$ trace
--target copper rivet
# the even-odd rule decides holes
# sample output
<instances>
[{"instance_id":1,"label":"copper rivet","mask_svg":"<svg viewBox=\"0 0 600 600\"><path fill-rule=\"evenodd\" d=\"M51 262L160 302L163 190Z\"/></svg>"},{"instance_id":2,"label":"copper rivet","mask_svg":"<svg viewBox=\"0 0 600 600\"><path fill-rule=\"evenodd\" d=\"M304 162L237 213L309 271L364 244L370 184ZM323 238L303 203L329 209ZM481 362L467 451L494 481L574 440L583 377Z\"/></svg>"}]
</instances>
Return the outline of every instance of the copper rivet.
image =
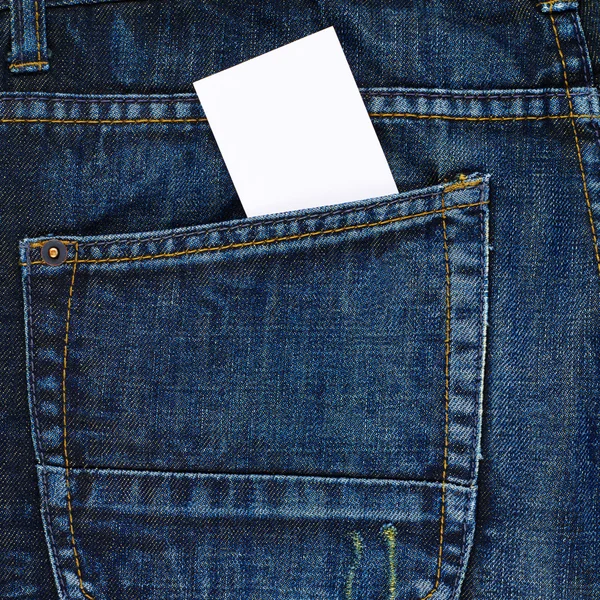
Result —
<instances>
[{"instance_id":1,"label":"copper rivet","mask_svg":"<svg viewBox=\"0 0 600 600\"><path fill-rule=\"evenodd\" d=\"M52 239L43 243L41 250L41 258L47 265L54 266L59 266L66 261L68 253L67 246L61 240Z\"/></svg>"}]
</instances>

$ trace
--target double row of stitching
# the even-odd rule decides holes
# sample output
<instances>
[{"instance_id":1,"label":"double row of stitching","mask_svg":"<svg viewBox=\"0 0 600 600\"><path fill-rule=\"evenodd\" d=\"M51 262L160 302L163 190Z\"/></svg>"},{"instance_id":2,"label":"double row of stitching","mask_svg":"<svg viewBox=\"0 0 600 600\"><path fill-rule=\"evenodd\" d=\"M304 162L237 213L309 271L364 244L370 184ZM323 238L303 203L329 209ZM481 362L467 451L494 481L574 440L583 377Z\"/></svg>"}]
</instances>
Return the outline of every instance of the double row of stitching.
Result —
<instances>
[{"instance_id":1,"label":"double row of stitching","mask_svg":"<svg viewBox=\"0 0 600 600\"><path fill-rule=\"evenodd\" d=\"M406 203L430 198L440 195L440 190L416 196L387 199L364 206L360 205L336 210L320 211L312 212L299 216L265 219L252 223L242 223L235 225L224 225L199 231L185 231L158 236L147 236L97 241L83 242L60 239L67 246L77 243L80 258L78 262L82 263L81 251L86 248L98 248L108 246L118 247L153 242L158 242L204 238L214 233L230 233L240 230L245 230L248 234L259 227L296 224L309 220L342 216L383 208L387 208ZM443 189L446 193L481 186L483 179L474 179L447 185ZM42 240L28 244L29 249L41 248L47 240ZM26 264L46 264L41 260L31 260ZM22 267L26 263L20 263Z\"/></svg>"},{"instance_id":2,"label":"double row of stitching","mask_svg":"<svg viewBox=\"0 0 600 600\"><path fill-rule=\"evenodd\" d=\"M89 594L84 585L80 558L76 542L73 515L68 444L67 405L66 387L68 350L71 310L77 266L78 250L77 245L75 245L75 259L74 259L68 296L63 355L62 379L61 383L62 403L63 435L63 452L65 471L65 482L68 519L71 547L75 564L79 588L83 596L89 600L94 600L93 596Z\"/></svg>"},{"instance_id":3,"label":"double row of stitching","mask_svg":"<svg viewBox=\"0 0 600 600\"><path fill-rule=\"evenodd\" d=\"M183 240L200 236L205 237L210 234L236 231L242 229L249 231L257 227L270 226L284 224L297 224L307 220L329 217L348 215L368 210L370 211L379 208L385 208L417 200L422 200L440 195L440 190L425 194L421 194L416 197L410 197L387 199L364 206L357 206L324 212L315 211L301 216L288 217L269 219L263 219L253 224L243 223L236 225L225 225L196 232L187 231L160 236L148 236L88 242L78 242L79 251L87 247L96 248L104 246L118 246L154 242L160 242L178 239ZM482 182L482 178L449 185L443 188L446 193L479 186ZM40 248L46 241L40 241L29 244L29 248ZM66 240L60 240L67 245L71 245L76 242ZM42 264L36 261L28 264Z\"/></svg>"},{"instance_id":4,"label":"double row of stitching","mask_svg":"<svg viewBox=\"0 0 600 600\"><path fill-rule=\"evenodd\" d=\"M556 91L550 92L542 91L538 93L530 92L522 92L504 93L500 92L480 93L473 93L457 91L439 92L434 92L406 89L391 91L375 89L362 89L361 96L371 98L403 98L463 100L477 100L488 101L534 99L540 100L565 98L567 94L563 91ZM44 95L10 96L0 96L0 102L27 102L62 103L99 105L103 104L116 105L122 104L131 105L155 104L160 105L186 105L190 108L196 108L198 104L196 95L182 95L167 97L156 96L108 97L61 97ZM586 97L593 95L592 91L586 90L582 91L572 91L571 97ZM588 84L587 89L591 90L592 86Z\"/></svg>"},{"instance_id":5,"label":"double row of stitching","mask_svg":"<svg viewBox=\"0 0 600 600\"><path fill-rule=\"evenodd\" d=\"M598 240L587 179L586 173L584 167L580 141L576 122L577 116L574 112L574 107L570 87L565 57L562 48L555 17L553 10L553 4L549 4L549 14L555 39L556 45L562 68L564 82L566 95L569 107L569 117L571 124L575 145L578 165L582 182L583 191L592 238L594 255L599 276L600 274L600 251L598 245Z\"/></svg>"},{"instance_id":6,"label":"double row of stitching","mask_svg":"<svg viewBox=\"0 0 600 600\"><path fill-rule=\"evenodd\" d=\"M576 119L585 119L590 120L599 119L600 115L588 114L578 114L542 115L538 116L528 115L502 116L482 116L478 117L440 114L424 114L404 112L372 112L368 115L373 118L399 118L433 120L441 120L475 122L508 122ZM207 119L203 117L159 118L104 119L34 118L19 118L0 118L0 124L50 124L73 125L123 125L146 124L206 123Z\"/></svg>"},{"instance_id":7,"label":"double row of stitching","mask_svg":"<svg viewBox=\"0 0 600 600\"><path fill-rule=\"evenodd\" d=\"M451 326L451 277L448 242L446 217L445 196L443 191L441 195L441 212L444 255L445 277L445 319L444 360L444 438L440 514L439 537L435 581L433 587L421 600L429 600L437 591L441 581L446 518L446 493L448 466L449 434L450 374L450 356L452 331Z\"/></svg>"},{"instance_id":8,"label":"double row of stitching","mask_svg":"<svg viewBox=\"0 0 600 600\"><path fill-rule=\"evenodd\" d=\"M298 240L315 237L380 226L424 216L448 212L453 210L478 206L488 203L486 201L481 201L470 203L460 204L442 209L434 209L414 214L390 218L378 221L338 227L296 234L272 237L264 240L254 240L246 242L235 242L213 246L189 249L178 251L127 257L112 257L93 259L72 259L65 261L65 265L71 263L84 264L115 263L179 257L211 252L245 248ZM46 264L42 261L32 261L29 265Z\"/></svg>"}]
</instances>

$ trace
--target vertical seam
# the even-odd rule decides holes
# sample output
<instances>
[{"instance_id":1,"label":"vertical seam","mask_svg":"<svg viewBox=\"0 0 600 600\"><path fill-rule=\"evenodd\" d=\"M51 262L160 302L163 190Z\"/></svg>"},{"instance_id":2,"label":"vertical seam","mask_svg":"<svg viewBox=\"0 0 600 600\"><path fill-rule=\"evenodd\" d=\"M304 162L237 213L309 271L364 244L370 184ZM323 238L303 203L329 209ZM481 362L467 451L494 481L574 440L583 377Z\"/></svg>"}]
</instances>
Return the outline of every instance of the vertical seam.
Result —
<instances>
[{"instance_id":1,"label":"vertical seam","mask_svg":"<svg viewBox=\"0 0 600 600\"><path fill-rule=\"evenodd\" d=\"M42 518L46 517L48 531L49 549L53 556L56 564L58 560L58 555L51 520L49 506L47 476L46 472L42 446L40 440L41 430L39 422L37 407L37 398L35 382L33 325L32 308L31 278L30 257L30 247L26 248L26 259L27 263L26 270L27 314L28 327L29 363L29 374L31 401L31 409L35 426L35 443L42 470L42 481L40 487ZM66 596L66 584L61 569L57 568L56 570L58 574L60 591Z\"/></svg>"},{"instance_id":2,"label":"vertical seam","mask_svg":"<svg viewBox=\"0 0 600 600\"><path fill-rule=\"evenodd\" d=\"M66 583L63 572L59 564L59 553L58 553L53 530L54 526L50 510L50 505L47 492L48 484L47 469L42 466L42 479L43 477L42 487L43 491L42 496L42 513L46 520L48 535L54 566L54 570L58 577L59 581L58 585L64 597L67 598L68 593Z\"/></svg>"},{"instance_id":3,"label":"vertical seam","mask_svg":"<svg viewBox=\"0 0 600 600\"><path fill-rule=\"evenodd\" d=\"M382 532L387 545L388 571L388 600L396 600L397 594L396 554L396 539L397 529L391 524L390 524L383 527Z\"/></svg>"},{"instance_id":4,"label":"vertical seam","mask_svg":"<svg viewBox=\"0 0 600 600\"><path fill-rule=\"evenodd\" d=\"M352 600L354 597L354 588L353 590L354 583L362 558L364 542L359 531L352 531L350 534L353 546L353 560L348 572L344 588L346 600Z\"/></svg>"},{"instance_id":5,"label":"vertical seam","mask_svg":"<svg viewBox=\"0 0 600 600\"><path fill-rule=\"evenodd\" d=\"M41 432L37 413L36 390L35 383L33 325L32 308L30 253L29 245L26 250L26 275L27 305L27 318L29 331L28 342L30 358L29 359L29 381L31 397L31 404L34 422L37 432ZM35 435L35 443L40 462L44 467L44 462L40 440L38 435Z\"/></svg>"},{"instance_id":6,"label":"vertical seam","mask_svg":"<svg viewBox=\"0 0 600 600\"><path fill-rule=\"evenodd\" d=\"M19 18L20 30L17 35L18 42L14 39L13 43L18 43L19 45L19 53L21 58L20 62L23 63L24 61L24 42L25 32L24 34L25 26L24 22L25 20L24 16L23 1L25 0L13 0L18 3L19 9Z\"/></svg>"},{"instance_id":7,"label":"vertical seam","mask_svg":"<svg viewBox=\"0 0 600 600\"><path fill-rule=\"evenodd\" d=\"M77 266L78 252L78 245L75 241L75 253L67 304L67 311L64 342L62 376L62 405L63 427L63 453L65 464L65 486L71 545L77 573L79 588L84 597L90 600L95 600L86 590L83 581L79 555L76 544L74 531L70 475L70 468L68 450L67 417L66 386L67 362L70 321L72 301Z\"/></svg>"},{"instance_id":8,"label":"vertical seam","mask_svg":"<svg viewBox=\"0 0 600 600\"><path fill-rule=\"evenodd\" d=\"M482 407L483 401L482 385L484 376L483 368L485 349L484 343L486 323L484 320L485 302L485 244L489 243L486 238L484 224L484 213L480 210L480 273L481 281L480 304L480 319L482 326L481 333L479 337L478 348L479 357L478 368L478 388L480 396L479 401ZM454 589L453 600L458 600L460 593L457 587L466 564L468 552L465 546L467 538L468 525L467 512L467 500L473 501L472 497L466 494L462 509L463 519L463 533L461 543L461 558L459 567L454 584ZM473 450L470 471L470 480L473 486L476 473L476 467L478 459L477 434L478 430L481 426L480 420L479 405L476 417L476 421L471 441L471 446ZM481 191L481 199L483 199L483 188Z\"/></svg>"},{"instance_id":9,"label":"vertical seam","mask_svg":"<svg viewBox=\"0 0 600 600\"><path fill-rule=\"evenodd\" d=\"M576 148L578 163L581 175L583 189L591 231L598 274L600 275L600 256L596 230L587 181L586 173L584 168L580 142L576 122L575 115L567 71L567 68L553 12L553 7L551 4L549 8L549 13L556 44L562 67L565 90L569 108L569 115L574 137Z\"/></svg>"},{"instance_id":10,"label":"vertical seam","mask_svg":"<svg viewBox=\"0 0 600 600\"><path fill-rule=\"evenodd\" d=\"M439 587L441 576L445 530L446 512L446 494L448 463L449 429L449 393L451 326L451 279L449 258L444 190L441 191L441 212L445 269L445 303L446 307L445 324L444 393L445 416L444 431L444 452L441 491L441 509L438 552L435 582L433 588L420 600L427 600L433 596Z\"/></svg>"},{"instance_id":11,"label":"vertical seam","mask_svg":"<svg viewBox=\"0 0 600 600\"><path fill-rule=\"evenodd\" d=\"M589 55L586 49L586 44L580 20L573 10L571 14L574 28L583 68L586 87L590 90L594 88L594 78L591 71L591 67L589 61ZM596 120L592 118L591 123L598 148L600 148L600 126ZM589 92L585 97L587 101L587 105L590 110L593 109Z\"/></svg>"},{"instance_id":12,"label":"vertical seam","mask_svg":"<svg viewBox=\"0 0 600 600\"><path fill-rule=\"evenodd\" d=\"M38 0L34 0L35 16L36 39L37 47L37 60L39 64L41 61L41 49L39 31L39 13ZM42 68L40 64L38 68Z\"/></svg>"}]
</instances>

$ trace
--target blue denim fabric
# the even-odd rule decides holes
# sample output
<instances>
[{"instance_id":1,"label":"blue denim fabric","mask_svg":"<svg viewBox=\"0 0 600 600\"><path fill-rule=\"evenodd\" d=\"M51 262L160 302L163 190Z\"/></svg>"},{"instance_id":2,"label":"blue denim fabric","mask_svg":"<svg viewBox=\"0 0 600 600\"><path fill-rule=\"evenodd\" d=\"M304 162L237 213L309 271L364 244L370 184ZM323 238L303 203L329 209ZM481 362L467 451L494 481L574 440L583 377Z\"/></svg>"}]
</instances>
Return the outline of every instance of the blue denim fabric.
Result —
<instances>
[{"instance_id":1,"label":"blue denim fabric","mask_svg":"<svg viewBox=\"0 0 600 600\"><path fill-rule=\"evenodd\" d=\"M600 289L600 136L598 4L573 2L356 0L239 2L46 0L45 20L50 62L45 72L17 73L11 67L10 3L0 4L0 36L8 58L0 74L0 227L3 350L0 485L0 597L39 600L204 599L571 600L600 598ZM401 192L389 198L246 219L190 82L330 25L335 26ZM47 240L58 240L67 260L56 266L44 259Z\"/></svg>"}]
</instances>

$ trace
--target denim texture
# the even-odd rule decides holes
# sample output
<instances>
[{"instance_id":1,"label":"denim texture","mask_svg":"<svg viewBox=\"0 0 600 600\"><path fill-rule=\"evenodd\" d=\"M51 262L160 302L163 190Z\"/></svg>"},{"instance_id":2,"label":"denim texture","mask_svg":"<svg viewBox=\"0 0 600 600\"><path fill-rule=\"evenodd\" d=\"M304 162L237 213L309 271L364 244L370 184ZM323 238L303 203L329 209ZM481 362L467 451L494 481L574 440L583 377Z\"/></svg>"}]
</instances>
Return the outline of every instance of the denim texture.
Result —
<instances>
[{"instance_id":1,"label":"denim texture","mask_svg":"<svg viewBox=\"0 0 600 600\"><path fill-rule=\"evenodd\" d=\"M3 350L0 485L0 597L42 600L159 598L563 600L600 598L600 374L599 347L600 107L597 88L599 11L597 3L516 1L230 2L157 1L79 2L47 0L45 20L50 66L43 72L20 74L10 70L10 11L0 2L0 36L7 58L0 76L0 228ZM401 193L397 196L253 219L246 219L190 82L332 24L337 31ZM58 267L43 263L40 247L53 237L66 243L68 260Z\"/></svg>"}]
</instances>

